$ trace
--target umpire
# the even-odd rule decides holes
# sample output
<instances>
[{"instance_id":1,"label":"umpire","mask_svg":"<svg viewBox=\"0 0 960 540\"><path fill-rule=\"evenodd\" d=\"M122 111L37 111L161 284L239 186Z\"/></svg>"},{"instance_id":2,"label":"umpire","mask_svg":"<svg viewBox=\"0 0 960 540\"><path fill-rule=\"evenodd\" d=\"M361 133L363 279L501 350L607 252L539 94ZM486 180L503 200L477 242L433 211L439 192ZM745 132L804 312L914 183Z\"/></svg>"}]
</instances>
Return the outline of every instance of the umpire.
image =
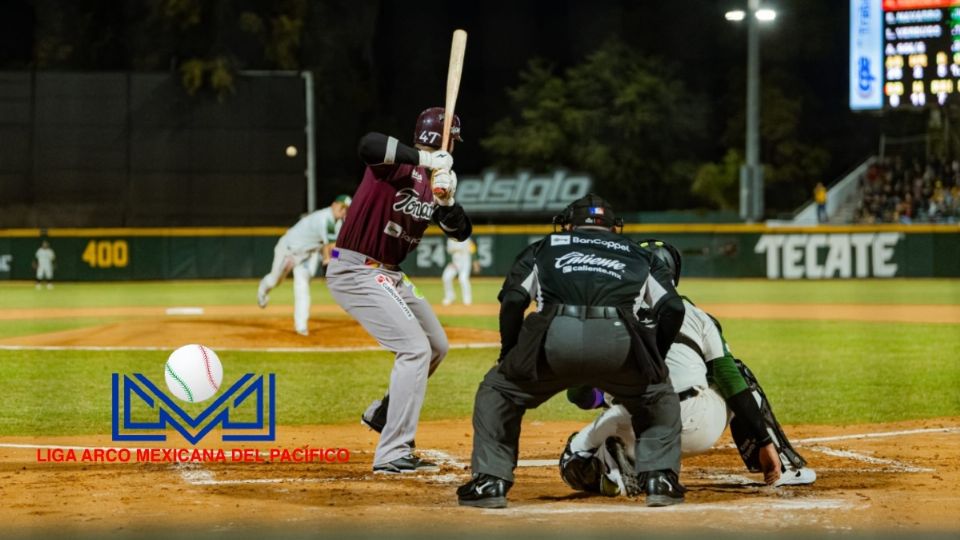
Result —
<instances>
[{"instance_id":1,"label":"umpire","mask_svg":"<svg viewBox=\"0 0 960 540\"><path fill-rule=\"evenodd\" d=\"M680 457L680 408L663 359L683 321L684 307L672 284L670 270L659 260L616 231L623 226L608 203L592 193L570 204L553 222L562 229L529 246L517 258L500 292L500 325L502 345L500 360L485 376L476 394L473 417L474 437L471 481L457 489L459 504L487 508L506 508L506 495L513 483L523 414L569 387L590 383L610 394L630 412L635 432L638 482L646 489L648 506L664 506L682 502L684 489L679 483ZM649 319L639 320L636 308L642 303L654 307ZM537 298L537 311L523 319L531 298Z\"/></svg>"}]
</instances>

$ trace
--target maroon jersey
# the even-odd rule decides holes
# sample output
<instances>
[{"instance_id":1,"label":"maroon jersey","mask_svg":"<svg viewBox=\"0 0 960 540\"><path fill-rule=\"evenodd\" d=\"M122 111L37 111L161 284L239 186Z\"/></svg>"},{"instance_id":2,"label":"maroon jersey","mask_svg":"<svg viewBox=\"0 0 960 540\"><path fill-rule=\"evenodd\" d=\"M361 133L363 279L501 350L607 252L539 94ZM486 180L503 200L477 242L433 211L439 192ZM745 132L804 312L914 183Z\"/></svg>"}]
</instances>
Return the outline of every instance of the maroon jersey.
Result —
<instances>
[{"instance_id":1,"label":"maroon jersey","mask_svg":"<svg viewBox=\"0 0 960 540\"><path fill-rule=\"evenodd\" d=\"M411 250L416 248L431 220L434 210L434 203L429 173L426 168L405 164L387 165L381 164L366 167L363 179L354 195L349 211L336 241L337 247L358 252L385 264L399 265Z\"/></svg>"}]
</instances>

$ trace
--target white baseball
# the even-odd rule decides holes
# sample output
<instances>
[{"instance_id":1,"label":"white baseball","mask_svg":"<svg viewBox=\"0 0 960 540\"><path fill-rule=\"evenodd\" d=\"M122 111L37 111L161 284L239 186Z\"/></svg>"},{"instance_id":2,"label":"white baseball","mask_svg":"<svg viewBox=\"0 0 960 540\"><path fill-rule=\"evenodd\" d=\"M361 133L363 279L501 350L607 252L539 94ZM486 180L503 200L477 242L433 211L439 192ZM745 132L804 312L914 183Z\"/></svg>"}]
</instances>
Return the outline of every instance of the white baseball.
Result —
<instances>
[{"instance_id":1,"label":"white baseball","mask_svg":"<svg viewBox=\"0 0 960 540\"><path fill-rule=\"evenodd\" d=\"M223 376L223 368L220 360L214 351L202 345L196 344L181 346L170 355L165 365L164 371L166 383L171 393L181 400L194 403L205 401L216 394L222 382Z\"/></svg>"}]
</instances>

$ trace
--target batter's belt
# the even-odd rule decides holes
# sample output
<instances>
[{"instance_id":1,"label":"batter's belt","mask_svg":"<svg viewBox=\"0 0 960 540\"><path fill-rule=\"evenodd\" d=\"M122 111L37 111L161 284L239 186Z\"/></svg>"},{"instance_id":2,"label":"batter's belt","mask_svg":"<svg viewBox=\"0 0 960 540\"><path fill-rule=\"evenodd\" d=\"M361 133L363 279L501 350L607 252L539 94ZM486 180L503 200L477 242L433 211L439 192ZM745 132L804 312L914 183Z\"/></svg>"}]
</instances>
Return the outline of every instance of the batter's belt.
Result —
<instances>
[{"instance_id":1,"label":"batter's belt","mask_svg":"<svg viewBox=\"0 0 960 540\"><path fill-rule=\"evenodd\" d=\"M361 253L342 249L334 248L331 253L331 257L348 263L361 264L374 268L382 268L391 271L400 271L399 265L382 263Z\"/></svg>"}]
</instances>

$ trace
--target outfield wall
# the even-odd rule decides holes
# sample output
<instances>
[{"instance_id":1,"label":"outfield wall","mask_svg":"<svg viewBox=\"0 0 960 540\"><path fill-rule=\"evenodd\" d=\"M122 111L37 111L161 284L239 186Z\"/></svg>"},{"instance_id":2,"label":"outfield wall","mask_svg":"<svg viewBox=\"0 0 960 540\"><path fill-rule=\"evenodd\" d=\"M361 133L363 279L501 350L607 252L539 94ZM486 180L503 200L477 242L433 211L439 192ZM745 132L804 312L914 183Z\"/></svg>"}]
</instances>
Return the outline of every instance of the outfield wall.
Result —
<instances>
[{"instance_id":1,"label":"outfield wall","mask_svg":"<svg viewBox=\"0 0 960 540\"><path fill-rule=\"evenodd\" d=\"M763 225L723 224L653 224L628 226L623 233L636 240L655 237L674 243L684 254L684 275L692 277L744 277L776 279L822 279L916 277L960 277L960 225L768 227ZM247 278L263 276L270 268L274 245L284 228L257 228L29 229L0 229L0 279L34 279L33 258L42 238L46 238L56 253L56 281L143 280ZM477 226L474 233L483 275L504 275L523 247L553 230L548 226ZM439 276L445 263L445 238L433 227L403 266L411 276Z\"/></svg>"}]
</instances>

